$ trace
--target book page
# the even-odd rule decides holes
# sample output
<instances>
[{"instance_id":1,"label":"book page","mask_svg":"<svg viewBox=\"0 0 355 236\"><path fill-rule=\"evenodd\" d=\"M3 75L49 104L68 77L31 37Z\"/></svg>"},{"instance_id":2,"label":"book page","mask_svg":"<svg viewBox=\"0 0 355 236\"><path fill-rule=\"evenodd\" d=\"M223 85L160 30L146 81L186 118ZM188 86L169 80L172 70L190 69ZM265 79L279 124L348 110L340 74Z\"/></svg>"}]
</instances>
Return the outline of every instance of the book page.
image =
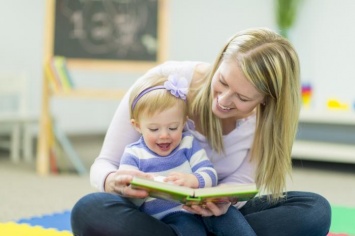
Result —
<instances>
[{"instance_id":1,"label":"book page","mask_svg":"<svg viewBox=\"0 0 355 236\"><path fill-rule=\"evenodd\" d=\"M219 203L232 202L245 201L250 199L254 197L258 192L258 191L255 184L243 184L239 185L226 185L217 187L207 188L196 189L195 192L195 197L197 197L201 199L202 204L209 201L211 202Z\"/></svg>"},{"instance_id":2,"label":"book page","mask_svg":"<svg viewBox=\"0 0 355 236\"><path fill-rule=\"evenodd\" d=\"M131 183L132 188L144 189L144 190L148 191L150 196L153 197L160 198L168 200L172 200L180 202L185 202L187 197L193 196L194 194L194 189L189 188L187 187L175 185L163 182L160 182L152 180L135 177L134 177Z\"/></svg>"},{"instance_id":3,"label":"book page","mask_svg":"<svg viewBox=\"0 0 355 236\"><path fill-rule=\"evenodd\" d=\"M220 203L232 202L248 200L254 197L258 192L255 184L222 185L222 186L194 189L182 186L175 185L164 182L158 182L153 180L134 177L131 183L132 188L139 189L143 189L149 192L149 195L152 197L164 199L182 203L187 205L200 204L204 204L209 201Z\"/></svg>"},{"instance_id":4,"label":"book page","mask_svg":"<svg viewBox=\"0 0 355 236\"><path fill-rule=\"evenodd\" d=\"M199 196L218 195L226 195L242 193L248 192L252 192L257 191L256 185L254 184L239 184L237 185L223 185L214 187L210 187L195 189L195 196Z\"/></svg>"}]
</instances>

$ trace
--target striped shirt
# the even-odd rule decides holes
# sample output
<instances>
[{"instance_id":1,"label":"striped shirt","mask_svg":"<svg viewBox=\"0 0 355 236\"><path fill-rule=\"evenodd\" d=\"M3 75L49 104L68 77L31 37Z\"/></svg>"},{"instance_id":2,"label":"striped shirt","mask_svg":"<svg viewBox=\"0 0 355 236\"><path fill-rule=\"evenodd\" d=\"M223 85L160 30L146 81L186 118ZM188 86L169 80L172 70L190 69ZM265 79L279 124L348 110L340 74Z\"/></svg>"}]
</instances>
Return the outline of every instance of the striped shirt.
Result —
<instances>
[{"instance_id":1,"label":"striped shirt","mask_svg":"<svg viewBox=\"0 0 355 236\"><path fill-rule=\"evenodd\" d=\"M171 172L191 173L197 177L199 184L199 188L215 186L217 185L217 174L204 149L202 149L198 141L187 131L183 133L180 145L173 150L168 156L160 156L150 150L145 143L142 136L137 142L131 144L126 147L122 157L119 169L132 169L139 170L146 173L152 173L158 176L166 176ZM159 219L172 212L183 211L181 204L165 200L152 198L148 198L140 207L141 210Z\"/></svg>"}]
</instances>

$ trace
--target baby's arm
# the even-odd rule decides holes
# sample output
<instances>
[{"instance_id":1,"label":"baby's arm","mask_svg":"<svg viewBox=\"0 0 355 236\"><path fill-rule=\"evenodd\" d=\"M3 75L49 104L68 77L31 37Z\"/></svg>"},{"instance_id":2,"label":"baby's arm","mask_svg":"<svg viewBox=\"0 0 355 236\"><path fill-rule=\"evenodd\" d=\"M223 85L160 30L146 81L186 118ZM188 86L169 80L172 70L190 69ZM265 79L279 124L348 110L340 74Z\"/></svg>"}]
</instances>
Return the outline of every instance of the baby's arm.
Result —
<instances>
[{"instance_id":1,"label":"baby's arm","mask_svg":"<svg viewBox=\"0 0 355 236\"><path fill-rule=\"evenodd\" d=\"M209 159L206 152L200 145L198 141L194 138L193 137L190 159L189 158L190 165L194 174L198 180L199 185L197 187L199 188L216 186L218 181L218 178L217 173L213 166L212 162Z\"/></svg>"},{"instance_id":2,"label":"baby's arm","mask_svg":"<svg viewBox=\"0 0 355 236\"><path fill-rule=\"evenodd\" d=\"M139 164L140 161L138 160L140 159L137 153L132 149L131 145L127 145L123 153L120 161L119 170L135 170L142 171Z\"/></svg>"},{"instance_id":3,"label":"baby's arm","mask_svg":"<svg viewBox=\"0 0 355 236\"><path fill-rule=\"evenodd\" d=\"M207 157L207 155L204 149L200 149L202 150L194 156L197 156L196 159L192 159L190 163L191 163L192 169L194 173L193 175L197 178L198 182L199 183L197 187L199 188L216 186L218 181L217 173L213 166L213 165Z\"/></svg>"},{"instance_id":4,"label":"baby's arm","mask_svg":"<svg viewBox=\"0 0 355 236\"><path fill-rule=\"evenodd\" d=\"M217 173L213 166L212 162L208 158L206 152L200 145L196 139L192 135L188 135L183 138L183 142L191 142L187 146L192 147L188 151L187 156L191 169L192 173L171 172L165 181L167 182L171 181L175 184L195 188L199 188L215 186L217 185Z\"/></svg>"}]
</instances>

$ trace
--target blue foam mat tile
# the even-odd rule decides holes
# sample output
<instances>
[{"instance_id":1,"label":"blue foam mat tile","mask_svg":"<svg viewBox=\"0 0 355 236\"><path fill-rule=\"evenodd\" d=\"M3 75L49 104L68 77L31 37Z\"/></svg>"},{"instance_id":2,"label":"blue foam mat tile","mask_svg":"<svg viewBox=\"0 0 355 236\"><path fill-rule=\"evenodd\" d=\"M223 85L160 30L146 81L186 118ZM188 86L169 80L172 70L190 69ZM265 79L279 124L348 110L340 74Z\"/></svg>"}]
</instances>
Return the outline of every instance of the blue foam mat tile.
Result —
<instances>
[{"instance_id":1,"label":"blue foam mat tile","mask_svg":"<svg viewBox=\"0 0 355 236\"><path fill-rule=\"evenodd\" d=\"M52 228L56 229L60 231L71 231L70 217L71 211L68 210L60 213L48 214L42 216L23 219L18 220L16 223L22 224L23 223L28 224L32 226L40 226L44 228Z\"/></svg>"}]
</instances>

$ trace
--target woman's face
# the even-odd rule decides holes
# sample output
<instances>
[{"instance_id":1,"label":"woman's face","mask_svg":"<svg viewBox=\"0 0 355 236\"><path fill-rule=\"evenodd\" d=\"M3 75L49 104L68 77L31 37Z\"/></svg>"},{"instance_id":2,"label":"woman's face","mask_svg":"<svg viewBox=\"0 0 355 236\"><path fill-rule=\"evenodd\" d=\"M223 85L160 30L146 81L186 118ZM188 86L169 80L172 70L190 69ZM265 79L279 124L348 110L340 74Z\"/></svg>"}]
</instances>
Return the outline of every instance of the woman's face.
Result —
<instances>
[{"instance_id":1,"label":"woman's face","mask_svg":"<svg viewBox=\"0 0 355 236\"><path fill-rule=\"evenodd\" d=\"M253 86L251 82L247 80L237 63L233 62L223 61L215 73L212 79L212 83L211 88L213 95L212 110L215 115L221 119L232 118L240 119L248 116L254 109L257 105L263 102L264 96Z\"/></svg>"}]
</instances>

